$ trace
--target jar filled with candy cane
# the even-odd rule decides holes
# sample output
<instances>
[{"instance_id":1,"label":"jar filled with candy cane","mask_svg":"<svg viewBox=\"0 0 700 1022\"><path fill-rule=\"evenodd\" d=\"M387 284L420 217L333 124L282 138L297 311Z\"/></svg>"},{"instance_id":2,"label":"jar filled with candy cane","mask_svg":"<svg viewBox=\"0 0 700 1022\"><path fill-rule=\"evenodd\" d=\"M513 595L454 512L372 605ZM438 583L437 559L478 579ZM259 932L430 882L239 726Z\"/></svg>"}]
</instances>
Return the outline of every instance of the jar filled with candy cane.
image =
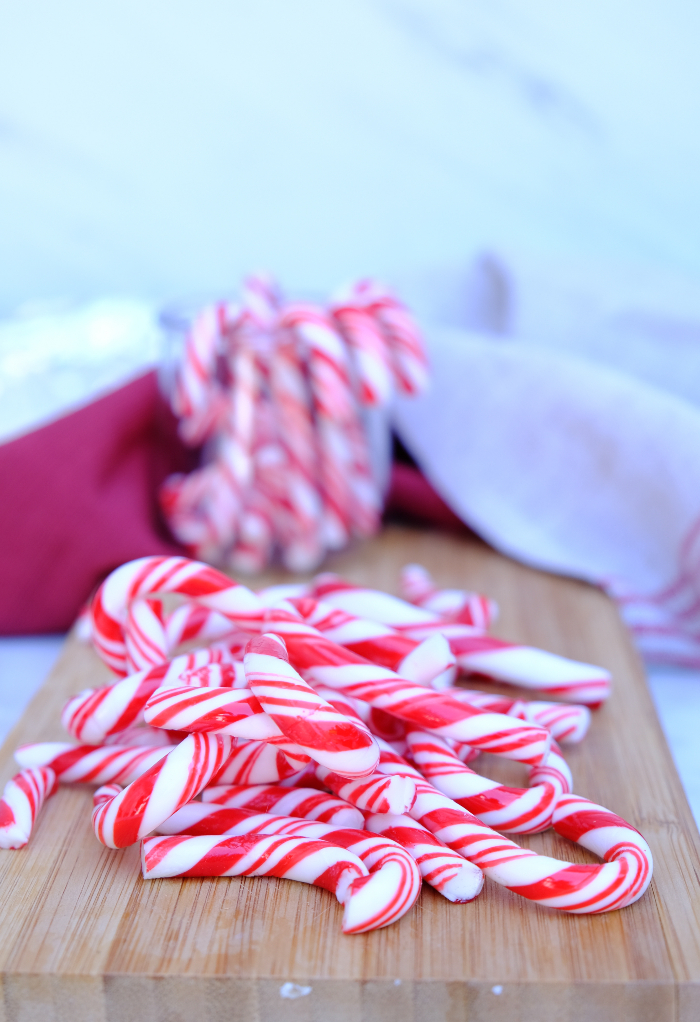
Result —
<instances>
[{"instance_id":1,"label":"jar filled with candy cane","mask_svg":"<svg viewBox=\"0 0 700 1022\"><path fill-rule=\"evenodd\" d=\"M328 551L341 549L354 539L366 538L377 532L389 476L391 445L387 410L394 394L417 395L427 383L427 359L419 330L407 310L383 285L364 280L342 290L327 304L286 300L272 280L258 275L245 280L239 299L167 311L161 317L168 348L161 375L164 391L177 418L182 441L203 451L200 466L188 475L172 475L160 490L161 505L173 534L196 558L251 574L261 570L276 557L293 572L314 570Z\"/></svg>"}]
</instances>

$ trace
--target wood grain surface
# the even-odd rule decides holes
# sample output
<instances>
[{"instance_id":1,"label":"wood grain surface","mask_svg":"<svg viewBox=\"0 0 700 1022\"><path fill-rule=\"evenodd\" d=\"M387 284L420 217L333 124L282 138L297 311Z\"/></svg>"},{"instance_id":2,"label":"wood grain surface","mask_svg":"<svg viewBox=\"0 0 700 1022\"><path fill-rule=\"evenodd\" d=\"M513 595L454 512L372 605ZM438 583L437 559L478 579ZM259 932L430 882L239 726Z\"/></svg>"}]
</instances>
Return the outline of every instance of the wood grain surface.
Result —
<instances>
[{"instance_id":1,"label":"wood grain surface","mask_svg":"<svg viewBox=\"0 0 700 1022\"><path fill-rule=\"evenodd\" d=\"M595 588L518 565L475 540L393 527L373 542L335 558L329 566L354 580L397 592L399 569L409 560L426 564L440 584L476 588L496 597L502 610L496 634L606 666L614 675L614 695L595 717L587 740L567 753L577 792L623 816L647 837L655 858L654 880L643 900L624 910L596 917L573 917L535 906L488 881L480 898L466 906L452 905L426 886L416 906L397 925L366 935L347 937L340 932L342 909L327 892L289 881L251 878L142 881L136 847L116 852L99 846L90 827L91 790L62 788L48 803L26 850L0 852L1 977L0 1022L360 1022L527 1022L697 1021L700 1017L700 841L657 719L636 654L611 602ZM111 677L92 652L70 638L57 665L4 746L0 760L0 782L13 774L12 749L22 742L62 739L59 712L67 696ZM549 832L521 840L530 847L573 861L595 861L592 855ZM520 767L482 756L476 769L498 779L524 783Z\"/></svg>"}]
</instances>

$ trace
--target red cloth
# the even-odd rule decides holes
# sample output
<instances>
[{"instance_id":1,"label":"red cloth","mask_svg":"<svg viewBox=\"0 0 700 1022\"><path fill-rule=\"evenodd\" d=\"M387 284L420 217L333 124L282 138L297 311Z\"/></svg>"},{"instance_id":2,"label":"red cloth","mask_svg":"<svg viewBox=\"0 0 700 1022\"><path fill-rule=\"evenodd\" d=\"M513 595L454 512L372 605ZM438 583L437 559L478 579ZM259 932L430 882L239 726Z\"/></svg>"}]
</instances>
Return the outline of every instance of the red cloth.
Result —
<instances>
[{"instance_id":1,"label":"red cloth","mask_svg":"<svg viewBox=\"0 0 700 1022\"><path fill-rule=\"evenodd\" d=\"M159 514L157 489L169 473L193 469L198 453L186 450L177 437L175 420L159 395L155 371L141 377L82 408L28 434L0 446L0 535L3 547L0 563L0 634L26 634L66 630L99 582L119 564L139 556L185 552L170 536ZM461 531L467 529L414 466L395 463L385 512L412 522Z\"/></svg>"},{"instance_id":2,"label":"red cloth","mask_svg":"<svg viewBox=\"0 0 700 1022\"><path fill-rule=\"evenodd\" d=\"M390 485L385 507L385 515L399 517L412 523L433 526L449 531L468 533L472 532L438 494L417 467L395 461L392 467Z\"/></svg>"},{"instance_id":3,"label":"red cloth","mask_svg":"<svg viewBox=\"0 0 700 1022\"><path fill-rule=\"evenodd\" d=\"M145 555L182 552L160 522L156 497L158 486L169 472L192 468L192 455L178 442L171 415L159 396L155 372L150 372L106 396L31 433L0 446L0 536L2 540L0 602L0 634L17 634L65 630L71 625L83 603L106 574L126 560Z\"/></svg>"}]
</instances>

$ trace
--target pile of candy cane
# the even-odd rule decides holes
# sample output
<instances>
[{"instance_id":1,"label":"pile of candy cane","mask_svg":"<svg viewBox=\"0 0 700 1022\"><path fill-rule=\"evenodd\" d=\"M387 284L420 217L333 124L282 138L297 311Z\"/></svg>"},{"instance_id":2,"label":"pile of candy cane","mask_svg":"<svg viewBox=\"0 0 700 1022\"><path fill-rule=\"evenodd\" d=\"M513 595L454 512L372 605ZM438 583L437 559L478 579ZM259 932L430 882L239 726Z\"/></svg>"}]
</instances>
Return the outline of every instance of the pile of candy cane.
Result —
<instances>
[{"instance_id":1,"label":"pile of candy cane","mask_svg":"<svg viewBox=\"0 0 700 1022\"><path fill-rule=\"evenodd\" d=\"M317 567L327 550L342 549L352 537L370 537L378 528L383 496L372 468L361 408L384 407L395 389L408 396L421 392L427 381L426 355L418 329L405 308L389 291L372 281L358 282L325 308L305 303L283 302L275 285L257 276L246 281L240 305L222 303L202 309L190 324L172 392L172 407L179 420L180 436L191 446L207 442L207 463L187 476L171 476L160 493L163 509L174 535L198 558L245 572L260 571L277 551L289 570L306 571Z\"/></svg>"},{"instance_id":2,"label":"pile of candy cane","mask_svg":"<svg viewBox=\"0 0 700 1022\"><path fill-rule=\"evenodd\" d=\"M436 590L427 572L415 565L403 570L403 599L355 586L333 575L320 575L311 584L276 586L255 593L207 565L183 558L150 557L127 563L109 576L93 598L90 621L94 648L119 680L73 697L64 708L63 724L78 744L59 742L22 746L15 755L23 770L7 785L0 807L0 843L5 848L25 845L42 804L59 782L96 784L92 822L97 839L110 848L122 848L141 840L143 877L268 876L298 880L331 890L344 907L343 931L357 933L388 925L410 910L424 881L452 902L466 902L479 895L484 876L533 902L572 913L598 913L627 906L644 894L652 875L652 857L645 839L619 816L571 792L573 779L557 743L580 741L588 727L591 707L606 699L611 679L605 670L489 637L485 631L496 609L488 598L456 590ZM524 849L501 833L528 834L551 828L600 856L602 864L571 864ZM531 702L474 691L454 684L459 669L558 696L559 702ZM477 774L467 764L483 750L524 764L530 786L514 789Z\"/></svg>"}]
</instances>

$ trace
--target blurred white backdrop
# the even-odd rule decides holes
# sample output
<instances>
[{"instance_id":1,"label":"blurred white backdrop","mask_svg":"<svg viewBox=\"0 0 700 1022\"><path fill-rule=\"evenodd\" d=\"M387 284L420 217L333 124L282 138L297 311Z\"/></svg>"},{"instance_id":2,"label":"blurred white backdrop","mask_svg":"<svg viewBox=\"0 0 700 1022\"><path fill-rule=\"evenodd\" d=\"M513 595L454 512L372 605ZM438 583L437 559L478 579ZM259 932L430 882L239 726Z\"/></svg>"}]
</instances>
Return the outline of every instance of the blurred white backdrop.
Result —
<instances>
[{"instance_id":1,"label":"blurred white backdrop","mask_svg":"<svg viewBox=\"0 0 700 1022\"><path fill-rule=\"evenodd\" d=\"M357 274L399 275L418 267L453 262L483 246L664 266L675 272L699 273L700 133L697 129L699 7L688 0L597 0L575 5L543 0L303 0L165 2L50 0L0 1L0 315L30 303L120 294L155 299L228 289L248 270L266 266L292 288L326 288Z\"/></svg>"}]
</instances>

